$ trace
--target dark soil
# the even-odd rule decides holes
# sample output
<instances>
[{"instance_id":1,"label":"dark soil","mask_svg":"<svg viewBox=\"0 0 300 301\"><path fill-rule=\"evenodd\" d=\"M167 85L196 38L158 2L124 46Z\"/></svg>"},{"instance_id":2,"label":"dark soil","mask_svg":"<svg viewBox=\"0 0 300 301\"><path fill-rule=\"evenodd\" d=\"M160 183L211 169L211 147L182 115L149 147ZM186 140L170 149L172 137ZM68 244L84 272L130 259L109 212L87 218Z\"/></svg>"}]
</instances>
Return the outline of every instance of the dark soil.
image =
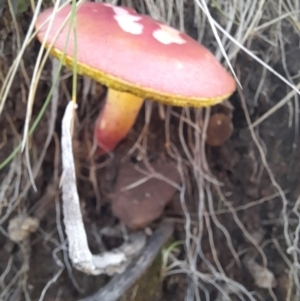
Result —
<instances>
[{"instance_id":1,"label":"dark soil","mask_svg":"<svg viewBox=\"0 0 300 301\"><path fill-rule=\"evenodd\" d=\"M69 96L66 91L71 91L71 77L61 80L62 86L54 137L48 149L46 156L35 180L37 193L31 188L27 190L28 180L25 158L21 171L23 175L18 194L24 193L10 217L1 225L0 244L0 275L4 272L11 257L12 266L4 281L4 286L0 282L0 293L12 280L24 261L22 246L13 243L6 235L9 219L26 210L29 214L40 218L40 227L30 238L30 268L27 274L27 299L22 291L15 290L11 300L39 300L45 286L60 269L59 260L69 266L67 254L63 257L60 250L61 240L57 225L58 220L62 221L61 216L57 216L55 201L60 201L59 179L56 174L60 172L59 146L57 142L61 132L61 121ZM129 136L115 150L113 158L88 155L92 148L92 126L103 103L106 89L97 84L94 93L88 94L88 102L80 103L82 93L83 79L79 76L78 83L79 105L76 136L74 141L79 192L90 246L93 253L99 252L99 245L95 236L97 230L118 225L119 221L112 213L112 200L118 180L121 163L131 166L140 161L138 152L134 151L130 156L126 156L139 136L144 125L144 107ZM241 207L277 192L273 186L267 173L262 164L258 150L249 132L242 104L242 96L237 92L229 99L234 108L232 118L234 129L232 137L220 147L205 147L210 170L224 185L222 189L233 208ZM298 147L299 132L295 132L295 126L288 127L290 115L288 106L284 106L259 126L259 135L267 150L267 159L276 179L283 189L288 191L289 212L299 194L300 158ZM274 242L276 240L284 253L286 249L281 216L282 202L278 196L272 199L238 211L237 214L248 233L260 235L259 243L267 257L269 270L273 272L277 282L274 292L278 300L285 300L288 283L287 266ZM280 100L288 91L285 84L268 72L264 84L264 93L260 94L257 104L253 106L253 101L260 79L262 67L244 54L240 54L234 68L239 71L244 97L247 104L251 120L255 120ZM0 118L0 163L4 161L21 139L26 109L26 95L24 103L23 93L28 94L28 85L20 69L13 83L3 114ZM74 300L92 294L109 281L107 276L88 276L69 267L64 269L59 277L51 284L46 292L44 300ZM234 262L232 254L221 231L212 224L215 246L220 263L229 277L241 283L250 291L255 291L262 295L264 300L273 300L268 290L257 287L254 280L243 265L239 266ZM235 250L239 253L241 262L245 253L255 255L258 263L262 263L262 259L235 222L232 214L227 212L215 188L211 187L216 211L221 210L218 219L227 229L231 237ZM157 107L154 105L147 141L147 155L149 162L154 164L162 159L175 162L174 158L170 157L166 147L165 122L159 116ZM183 273L165 278L157 287L156 301L170 300L179 301L184 300L187 287L191 285L189 277ZM0 74L5 76L18 51L11 48L14 32L10 15L7 9L4 9L0 25L0 41L5 41L3 52L0 56ZM44 145L49 125L50 108L48 108L30 142L31 163L36 163ZM168 218L176 221L174 240L185 240L184 217L179 201L179 197L176 193L172 203L168 205L160 219ZM48 62L39 85L32 115L36 117L43 104L51 85L50 66ZM287 64L292 76L298 74L300 67L295 58L295 54L299 49L299 37L286 31L290 42L287 46ZM191 166L186 165L185 173L190 177L190 195L186 195L187 204L195 223L198 204L195 198L197 192ZM35 40L26 51L24 58L27 75L31 78L39 43ZM186 160L178 133L179 122L177 118L171 117L170 136L182 156ZM21 38L25 34L32 16L29 11L18 16ZM204 229L202 240L202 249L207 259L213 263L208 234ZM123 243L120 239L104 237L103 241L106 248L111 249ZM263 51L267 47L264 41L256 39L253 48ZM0 182L4 181L9 172L9 164L0 171ZM216 289L204 283L210 294L211 300L215 300L217 293ZM285 74L280 60L271 63L277 71ZM187 24L188 31L194 37L196 30L191 24ZM185 258L185 250L182 246L178 255L181 260ZM211 112L221 112L223 107L214 107ZM203 262L199 260L199 270L204 272ZM157 220L148 226L155 230ZM205 43L211 45L210 37L206 37ZM7 202L12 199L14 186ZM173 110L180 114L181 110L177 108ZM13 287L18 287L18 283L12 283ZM188 135L187 128L183 134Z\"/></svg>"}]
</instances>

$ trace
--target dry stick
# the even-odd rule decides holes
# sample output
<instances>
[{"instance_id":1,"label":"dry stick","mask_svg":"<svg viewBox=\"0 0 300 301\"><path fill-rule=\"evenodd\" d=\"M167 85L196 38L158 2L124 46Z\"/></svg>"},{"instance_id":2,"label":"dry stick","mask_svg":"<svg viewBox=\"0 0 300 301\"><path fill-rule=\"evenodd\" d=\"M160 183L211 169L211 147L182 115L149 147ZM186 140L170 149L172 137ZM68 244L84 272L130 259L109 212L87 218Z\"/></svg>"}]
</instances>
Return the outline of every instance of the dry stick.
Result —
<instances>
[{"instance_id":1,"label":"dry stick","mask_svg":"<svg viewBox=\"0 0 300 301\"><path fill-rule=\"evenodd\" d=\"M132 235L132 242L129 244L125 244L119 248L108 252L104 252L98 255L93 255L90 250L88 244L82 216L76 182L75 166L72 145L72 140L71 127L76 106L75 102L69 102L64 115L62 123L62 136L61 140L62 158L63 169L62 184L62 194L65 229L68 239L68 246L69 256L75 268L85 273L94 275L105 274L111 275L123 272L130 262L133 257L139 255L144 246L146 241L145 236L142 232Z\"/></svg>"},{"instance_id":2,"label":"dry stick","mask_svg":"<svg viewBox=\"0 0 300 301\"><path fill-rule=\"evenodd\" d=\"M153 234L150 238L144 250L142 255L131 263L124 272L123 274L114 276L108 284L93 295L80 300L81 301L116 301L123 295L125 291L129 289L143 273L151 264L156 257L163 245L171 236L173 232L174 227L173 223L167 222L163 222L157 230Z\"/></svg>"}]
</instances>

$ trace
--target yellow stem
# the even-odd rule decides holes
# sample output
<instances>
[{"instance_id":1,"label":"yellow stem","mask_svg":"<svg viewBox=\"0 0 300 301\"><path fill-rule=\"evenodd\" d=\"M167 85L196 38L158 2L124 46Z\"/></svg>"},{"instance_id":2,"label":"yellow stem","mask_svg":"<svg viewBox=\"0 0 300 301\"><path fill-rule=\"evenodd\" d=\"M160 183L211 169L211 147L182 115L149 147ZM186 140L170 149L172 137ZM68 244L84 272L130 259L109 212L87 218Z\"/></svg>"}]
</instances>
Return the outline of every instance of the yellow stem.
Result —
<instances>
[{"instance_id":1,"label":"yellow stem","mask_svg":"<svg viewBox=\"0 0 300 301\"><path fill-rule=\"evenodd\" d=\"M111 89L107 91L106 103L103 110L100 114L97 120L95 128L95 137L98 144L102 151L108 152L114 149L119 142L126 137L136 120L137 116L144 101L144 100L129 93L121 92Z\"/></svg>"}]
</instances>

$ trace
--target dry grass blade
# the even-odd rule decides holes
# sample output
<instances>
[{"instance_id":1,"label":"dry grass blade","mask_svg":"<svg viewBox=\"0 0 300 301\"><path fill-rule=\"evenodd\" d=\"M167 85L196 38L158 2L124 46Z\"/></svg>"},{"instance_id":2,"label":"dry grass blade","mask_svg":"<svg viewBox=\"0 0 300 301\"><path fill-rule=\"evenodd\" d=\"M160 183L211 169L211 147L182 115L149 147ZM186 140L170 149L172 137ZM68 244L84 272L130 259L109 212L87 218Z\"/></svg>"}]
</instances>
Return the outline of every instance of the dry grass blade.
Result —
<instances>
[{"instance_id":1,"label":"dry grass blade","mask_svg":"<svg viewBox=\"0 0 300 301\"><path fill-rule=\"evenodd\" d=\"M297 93L295 90L292 90L281 100L269 110L264 114L257 119L256 121L251 124L250 124L249 128L251 128L253 129L259 125L273 114L279 109L283 106L287 104ZM300 84L296 85L297 89L300 89Z\"/></svg>"},{"instance_id":2,"label":"dry grass blade","mask_svg":"<svg viewBox=\"0 0 300 301\"><path fill-rule=\"evenodd\" d=\"M39 0L36 7L36 10L33 16L28 30L25 38L22 44L22 46L19 52L17 57L14 61L13 65L11 66L9 71L4 81L3 87L1 88L0 93L0 115L1 115L5 105L11 86L16 74L20 64L22 60L22 57L29 42L32 36L33 31L35 22L40 10L41 6L43 2L42 0Z\"/></svg>"},{"instance_id":3,"label":"dry grass blade","mask_svg":"<svg viewBox=\"0 0 300 301\"><path fill-rule=\"evenodd\" d=\"M203 0L202 0L200 4L200 0L195 0L195 1L198 5L204 12L209 22L213 32L214 36L223 55L224 56L227 63L237 82L240 87L241 85L230 62L222 43L217 31L216 28L214 21L212 17L205 1Z\"/></svg>"}]
</instances>

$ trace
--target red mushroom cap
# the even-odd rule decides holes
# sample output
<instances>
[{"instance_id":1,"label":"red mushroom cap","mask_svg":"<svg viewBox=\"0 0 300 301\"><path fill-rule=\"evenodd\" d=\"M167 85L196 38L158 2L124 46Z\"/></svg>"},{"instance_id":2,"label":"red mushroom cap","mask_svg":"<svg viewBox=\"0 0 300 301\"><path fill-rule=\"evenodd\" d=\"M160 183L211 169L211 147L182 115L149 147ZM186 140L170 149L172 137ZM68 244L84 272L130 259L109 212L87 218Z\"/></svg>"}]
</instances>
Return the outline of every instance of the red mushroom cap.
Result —
<instances>
[{"instance_id":1,"label":"red mushroom cap","mask_svg":"<svg viewBox=\"0 0 300 301\"><path fill-rule=\"evenodd\" d=\"M181 106L205 106L215 104L229 97L237 87L231 75L224 69L211 52L187 35L144 15L140 15L132 9L100 3L84 3L77 9L77 57L78 73L91 77L114 89L131 93L143 98L149 98L169 104ZM54 43L51 53L60 59L65 48L66 50L65 64L72 68L74 51L74 38L72 30L67 47L68 24L63 29ZM71 10L71 6L66 6L56 14L46 42L46 46L52 43L54 37ZM53 13L53 9L48 9L39 15L36 25L38 32L38 38L42 41L47 30L47 26L39 28Z\"/></svg>"}]
</instances>

